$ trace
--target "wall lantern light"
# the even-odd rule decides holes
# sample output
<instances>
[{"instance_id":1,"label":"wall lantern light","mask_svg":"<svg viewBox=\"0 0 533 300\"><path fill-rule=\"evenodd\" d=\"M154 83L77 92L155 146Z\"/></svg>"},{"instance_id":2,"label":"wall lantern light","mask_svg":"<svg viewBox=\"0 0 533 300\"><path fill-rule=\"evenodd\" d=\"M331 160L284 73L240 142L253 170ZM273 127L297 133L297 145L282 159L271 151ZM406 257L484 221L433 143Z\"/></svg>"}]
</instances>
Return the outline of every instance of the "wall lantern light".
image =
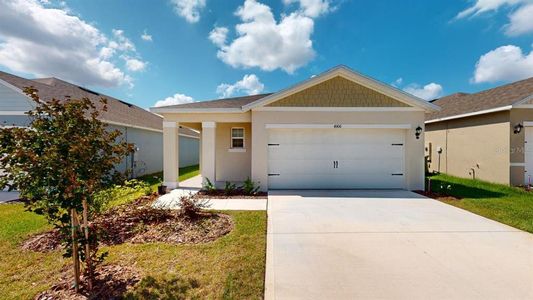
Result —
<instances>
[{"instance_id":1,"label":"wall lantern light","mask_svg":"<svg viewBox=\"0 0 533 300\"><path fill-rule=\"evenodd\" d=\"M419 125L415 130L415 135L416 139L419 139L422 132L422 129Z\"/></svg>"},{"instance_id":2,"label":"wall lantern light","mask_svg":"<svg viewBox=\"0 0 533 300\"><path fill-rule=\"evenodd\" d=\"M519 134L521 131L523 127L523 125L519 123L518 124L514 126L514 134Z\"/></svg>"}]
</instances>

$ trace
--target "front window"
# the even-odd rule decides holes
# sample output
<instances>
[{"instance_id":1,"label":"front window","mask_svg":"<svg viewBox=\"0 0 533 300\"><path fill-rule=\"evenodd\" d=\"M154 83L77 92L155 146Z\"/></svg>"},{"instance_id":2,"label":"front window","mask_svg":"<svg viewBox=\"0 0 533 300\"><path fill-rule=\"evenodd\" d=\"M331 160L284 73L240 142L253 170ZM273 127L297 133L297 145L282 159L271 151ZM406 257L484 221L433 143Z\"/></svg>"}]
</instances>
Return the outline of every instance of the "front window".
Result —
<instances>
[{"instance_id":1,"label":"front window","mask_svg":"<svg viewBox=\"0 0 533 300\"><path fill-rule=\"evenodd\" d=\"M232 128L231 131L231 148L244 148L244 128Z\"/></svg>"}]
</instances>

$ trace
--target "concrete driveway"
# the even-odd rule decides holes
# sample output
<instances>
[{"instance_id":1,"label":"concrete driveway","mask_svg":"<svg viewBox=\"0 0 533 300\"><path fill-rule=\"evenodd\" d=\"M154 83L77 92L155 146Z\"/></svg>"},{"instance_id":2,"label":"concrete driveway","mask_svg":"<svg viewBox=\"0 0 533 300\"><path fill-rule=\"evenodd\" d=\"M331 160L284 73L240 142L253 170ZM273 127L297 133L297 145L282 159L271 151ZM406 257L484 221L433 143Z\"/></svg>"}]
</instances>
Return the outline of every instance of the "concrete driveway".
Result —
<instances>
[{"instance_id":1,"label":"concrete driveway","mask_svg":"<svg viewBox=\"0 0 533 300\"><path fill-rule=\"evenodd\" d=\"M405 191L270 191L268 203L267 264L265 299L533 299L533 235L445 204Z\"/></svg>"}]
</instances>

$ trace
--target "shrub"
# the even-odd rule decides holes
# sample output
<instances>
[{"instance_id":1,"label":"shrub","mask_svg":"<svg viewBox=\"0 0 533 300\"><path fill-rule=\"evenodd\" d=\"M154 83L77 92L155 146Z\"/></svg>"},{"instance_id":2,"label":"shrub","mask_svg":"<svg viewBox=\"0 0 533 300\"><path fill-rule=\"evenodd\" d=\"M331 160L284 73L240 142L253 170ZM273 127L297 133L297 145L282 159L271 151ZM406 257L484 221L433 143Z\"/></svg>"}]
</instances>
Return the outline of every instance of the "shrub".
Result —
<instances>
[{"instance_id":1,"label":"shrub","mask_svg":"<svg viewBox=\"0 0 533 300\"><path fill-rule=\"evenodd\" d=\"M211 194L215 192L216 192L216 188L213 183L208 179L210 178L205 178L202 184L202 190L204 190L207 194Z\"/></svg>"},{"instance_id":2,"label":"shrub","mask_svg":"<svg viewBox=\"0 0 533 300\"><path fill-rule=\"evenodd\" d=\"M259 190L260 188L261 187L249 178L247 178L243 183L243 184L241 187L245 195L256 195Z\"/></svg>"},{"instance_id":3,"label":"shrub","mask_svg":"<svg viewBox=\"0 0 533 300\"><path fill-rule=\"evenodd\" d=\"M224 194L227 196L235 194L236 190L237 189L236 184L234 184L230 182L226 181L224 189Z\"/></svg>"},{"instance_id":4,"label":"shrub","mask_svg":"<svg viewBox=\"0 0 533 300\"><path fill-rule=\"evenodd\" d=\"M133 179L125 181L122 185L115 185L111 187L101 191L95 194L94 199L94 204L92 208L95 212L103 212L107 210L112 207L130 202L136 199L142 195L149 195L153 192L149 184L143 181Z\"/></svg>"},{"instance_id":5,"label":"shrub","mask_svg":"<svg viewBox=\"0 0 533 300\"><path fill-rule=\"evenodd\" d=\"M179 201L180 211L180 215L191 218L197 217L201 211L210 207L210 203L208 199L197 198L191 195L189 195L180 197Z\"/></svg>"}]
</instances>

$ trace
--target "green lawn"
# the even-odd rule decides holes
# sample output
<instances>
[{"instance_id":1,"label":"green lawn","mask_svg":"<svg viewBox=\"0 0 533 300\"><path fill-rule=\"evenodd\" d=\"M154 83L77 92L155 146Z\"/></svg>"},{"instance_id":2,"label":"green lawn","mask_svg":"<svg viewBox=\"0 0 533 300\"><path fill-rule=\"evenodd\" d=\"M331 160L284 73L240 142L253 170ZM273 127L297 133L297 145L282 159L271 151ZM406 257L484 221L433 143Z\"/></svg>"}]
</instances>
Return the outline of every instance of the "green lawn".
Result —
<instances>
[{"instance_id":1,"label":"green lawn","mask_svg":"<svg viewBox=\"0 0 533 300\"><path fill-rule=\"evenodd\" d=\"M128 299L158 299L170 295L177 299L189 298L259 299L263 298L266 246L266 211L224 211L235 221L235 228L231 233L211 243L200 245L172 245L160 243L146 244L123 244L105 248L111 254L105 262L133 265L142 273L143 279L133 292L128 295ZM41 216L25 211L22 204L0 204L0 299L29 299L39 292L49 288L58 278L59 270L71 261L62 257L60 251L45 254L21 250L19 245L28 236L51 228ZM198 168L186 168L180 175L193 177Z\"/></svg>"},{"instance_id":2,"label":"green lawn","mask_svg":"<svg viewBox=\"0 0 533 300\"><path fill-rule=\"evenodd\" d=\"M455 197L461 198L461 200L452 200L444 202L514 227L533 233L533 192L527 192L519 188L476 180L459 178L443 174L439 174L431 177L432 183L432 190L436 192L444 192Z\"/></svg>"}]
</instances>

